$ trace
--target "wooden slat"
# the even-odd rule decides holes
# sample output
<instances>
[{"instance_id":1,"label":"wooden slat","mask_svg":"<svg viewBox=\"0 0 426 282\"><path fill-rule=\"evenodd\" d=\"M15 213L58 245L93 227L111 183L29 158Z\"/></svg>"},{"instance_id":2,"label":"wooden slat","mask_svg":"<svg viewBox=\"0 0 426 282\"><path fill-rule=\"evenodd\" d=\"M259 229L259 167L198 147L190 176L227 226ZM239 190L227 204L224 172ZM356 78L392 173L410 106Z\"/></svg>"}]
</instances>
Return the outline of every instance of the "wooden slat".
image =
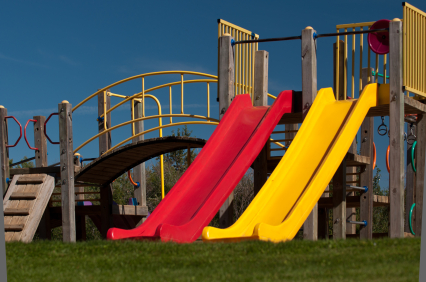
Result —
<instances>
[{"instance_id":1,"label":"wooden slat","mask_svg":"<svg viewBox=\"0 0 426 282\"><path fill-rule=\"evenodd\" d=\"M45 175L44 174L40 174L38 175L22 175L18 178L17 183L18 184L39 184L43 183L44 179L45 179Z\"/></svg>"},{"instance_id":2,"label":"wooden slat","mask_svg":"<svg viewBox=\"0 0 426 282\"><path fill-rule=\"evenodd\" d=\"M388 196L386 196L374 195L373 202L374 207L390 206L389 205L389 200ZM347 196L346 199L346 204L347 208L351 208L356 207L354 208L360 207L360 196ZM319 207L325 208L332 208L333 206L333 197L323 197L325 198L320 198L319 203L318 201Z\"/></svg>"},{"instance_id":3,"label":"wooden slat","mask_svg":"<svg viewBox=\"0 0 426 282\"><path fill-rule=\"evenodd\" d=\"M112 205L112 214L119 215L139 216L146 216L148 213L148 208L147 206L143 206L123 205Z\"/></svg>"},{"instance_id":4,"label":"wooden slat","mask_svg":"<svg viewBox=\"0 0 426 282\"><path fill-rule=\"evenodd\" d=\"M21 225L25 226L26 220L26 216L16 215L14 215L10 223L12 225ZM29 200L31 201L25 200L19 200L19 202L16 208L21 209L27 209L29 206L29 202L32 202L36 200ZM19 231L15 231L15 232L11 240L14 241L18 241L21 239L22 231L23 230ZM33 184L28 184L24 186L23 192L29 191L32 191L32 188L37 185ZM16 185L19 186L21 185Z\"/></svg>"},{"instance_id":5,"label":"wooden slat","mask_svg":"<svg viewBox=\"0 0 426 282\"><path fill-rule=\"evenodd\" d=\"M10 173L11 175L24 174L39 174L44 173L42 174L55 173L60 173L60 167L41 167L37 168L20 168L10 169Z\"/></svg>"},{"instance_id":6,"label":"wooden slat","mask_svg":"<svg viewBox=\"0 0 426 282\"><path fill-rule=\"evenodd\" d=\"M29 215L29 208L7 208L4 210L4 214L7 215Z\"/></svg>"},{"instance_id":7,"label":"wooden slat","mask_svg":"<svg viewBox=\"0 0 426 282\"><path fill-rule=\"evenodd\" d=\"M31 200L36 199L37 193L38 192L13 192L10 196L10 200Z\"/></svg>"},{"instance_id":8,"label":"wooden slat","mask_svg":"<svg viewBox=\"0 0 426 282\"><path fill-rule=\"evenodd\" d=\"M23 229L24 228L24 224L5 224L5 231L21 232Z\"/></svg>"}]
</instances>

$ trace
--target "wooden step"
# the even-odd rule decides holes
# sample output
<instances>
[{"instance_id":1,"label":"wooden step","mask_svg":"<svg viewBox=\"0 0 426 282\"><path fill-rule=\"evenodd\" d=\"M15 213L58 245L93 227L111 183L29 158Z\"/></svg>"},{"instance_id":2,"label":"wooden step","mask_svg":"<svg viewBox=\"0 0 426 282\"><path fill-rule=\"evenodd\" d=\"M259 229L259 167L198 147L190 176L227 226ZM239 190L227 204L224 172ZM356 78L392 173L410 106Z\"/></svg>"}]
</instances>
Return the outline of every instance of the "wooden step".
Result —
<instances>
[{"instance_id":1,"label":"wooden step","mask_svg":"<svg viewBox=\"0 0 426 282\"><path fill-rule=\"evenodd\" d=\"M6 208L4 211L4 215L22 215L29 215L29 208Z\"/></svg>"},{"instance_id":2,"label":"wooden step","mask_svg":"<svg viewBox=\"0 0 426 282\"><path fill-rule=\"evenodd\" d=\"M13 192L10 196L10 200L32 200L36 199L37 195L37 192Z\"/></svg>"},{"instance_id":3,"label":"wooden step","mask_svg":"<svg viewBox=\"0 0 426 282\"><path fill-rule=\"evenodd\" d=\"M17 183L18 184L41 184L44 182L45 176L46 175L22 175L18 178Z\"/></svg>"},{"instance_id":4,"label":"wooden step","mask_svg":"<svg viewBox=\"0 0 426 282\"><path fill-rule=\"evenodd\" d=\"M347 167L356 166L362 166L369 165L370 163L370 157L366 156L359 155L351 153L347 153L346 156L346 165Z\"/></svg>"},{"instance_id":5,"label":"wooden step","mask_svg":"<svg viewBox=\"0 0 426 282\"><path fill-rule=\"evenodd\" d=\"M13 231L18 232L23 230L24 226L24 224L5 224L5 231Z\"/></svg>"}]
</instances>

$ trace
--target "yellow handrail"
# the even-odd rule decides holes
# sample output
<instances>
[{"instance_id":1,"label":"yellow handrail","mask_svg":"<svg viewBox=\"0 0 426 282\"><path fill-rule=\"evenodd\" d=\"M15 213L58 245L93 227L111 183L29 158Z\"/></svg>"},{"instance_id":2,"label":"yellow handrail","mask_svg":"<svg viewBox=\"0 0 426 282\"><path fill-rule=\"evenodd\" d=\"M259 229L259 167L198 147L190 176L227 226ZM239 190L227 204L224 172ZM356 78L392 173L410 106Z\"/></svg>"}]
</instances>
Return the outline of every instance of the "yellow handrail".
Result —
<instances>
[{"instance_id":1,"label":"yellow handrail","mask_svg":"<svg viewBox=\"0 0 426 282\"><path fill-rule=\"evenodd\" d=\"M154 72L133 76L119 81L105 87L99 90L88 97L74 107L72 111L74 112L77 109L82 105L100 93L107 90L108 89L128 81L133 80L139 78L143 78L149 76L159 75L164 74L183 74L196 75L213 78L217 79L217 76L198 72L186 71L162 71L160 72Z\"/></svg>"},{"instance_id":2,"label":"yellow handrail","mask_svg":"<svg viewBox=\"0 0 426 282\"><path fill-rule=\"evenodd\" d=\"M86 145L100 136L120 127L133 123L146 120L158 118L175 117L184 117L202 119L208 120L210 122L212 121L217 123L218 125L219 120L213 118L195 115L187 114L166 114L161 116L157 115L139 118L137 119L131 120L109 128L108 129L97 134L86 141L74 150L74 153L78 152L78 151ZM135 135L130 138L130 140L135 137L136 137L140 135Z\"/></svg>"},{"instance_id":3,"label":"yellow handrail","mask_svg":"<svg viewBox=\"0 0 426 282\"><path fill-rule=\"evenodd\" d=\"M178 82L174 82L165 84L148 89L149 90L144 90L131 96L126 96L127 98L117 104L106 111L106 115L112 111L125 103L130 100L138 97L142 97L141 101L143 100L143 96L147 93L166 87L170 87L174 85L178 85L182 83L181 81L176 81ZM196 83L213 82L213 83L217 82L217 80L199 79L197 80L190 80L182 82L184 83ZM143 116L145 116L144 111L143 109ZM103 118L103 115L99 116ZM142 104L144 104L143 101Z\"/></svg>"},{"instance_id":4,"label":"yellow handrail","mask_svg":"<svg viewBox=\"0 0 426 282\"><path fill-rule=\"evenodd\" d=\"M163 125L160 127L153 128L142 132L137 134L134 136L128 138L114 146L105 152L104 154L106 154L118 147L129 141L135 137L137 137L141 135L143 135L150 132L164 128L180 125L193 124L202 124L217 125L220 123L218 122L211 122L197 121L193 121L191 122L181 122ZM162 117L166 117L170 115L165 115Z\"/></svg>"}]
</instances>

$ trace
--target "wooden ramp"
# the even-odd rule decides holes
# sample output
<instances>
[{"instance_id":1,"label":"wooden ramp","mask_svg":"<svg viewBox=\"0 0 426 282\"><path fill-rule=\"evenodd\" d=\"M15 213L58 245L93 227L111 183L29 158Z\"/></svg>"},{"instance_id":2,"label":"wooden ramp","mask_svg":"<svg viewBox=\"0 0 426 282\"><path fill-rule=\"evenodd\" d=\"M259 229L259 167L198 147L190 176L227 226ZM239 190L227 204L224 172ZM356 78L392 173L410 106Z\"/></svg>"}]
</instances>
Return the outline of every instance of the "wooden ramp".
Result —
<instances>
[{"instance_id":1,"label":"wooden ramp","mask_svg":"<svg viewBox=\"0 0 426 282\"><path fill-rule=\"evenodd\" d=\"M4 213L5 237L6 242L14 241L31 242L37 229L52 193L55 186L54 177L46 174L29 174L25 175L14 175L11 183L3 201Z\"/></svg>"}]
</instances>

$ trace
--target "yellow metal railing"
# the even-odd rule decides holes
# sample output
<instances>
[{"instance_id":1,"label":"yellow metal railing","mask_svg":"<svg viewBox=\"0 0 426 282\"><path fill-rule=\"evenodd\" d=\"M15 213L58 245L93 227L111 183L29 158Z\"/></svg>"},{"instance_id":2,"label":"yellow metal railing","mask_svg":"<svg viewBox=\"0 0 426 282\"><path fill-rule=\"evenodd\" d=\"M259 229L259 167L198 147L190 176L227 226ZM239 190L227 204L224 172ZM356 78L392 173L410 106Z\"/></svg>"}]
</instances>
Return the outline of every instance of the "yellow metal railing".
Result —
<instances>
[{"instance_id":1,"label":"yellow metal railing","mask_svg":"<svg viewBox=\"0 0 426 282\"><path fill-rule=\"evenodd\" d=\"M107 109L106 103L104 103L103 112L99 117L104 119L104 130L90 138L74 150L75 153L89 143L101 136L121 127L128 125L132 125L132 133L130 137L120 142L105 152L105 154L126 143L139 136L155 131L159 130L159 137L163 136L161 129L174 126L194 124L202 124L217 125L219 121L210 117L210 83L217 83L217 76L202 73L186 71L166 71L162 72L157 72L138 75L114 83L99 90L82 101L73 108L74 111L99 94L103 93L105 101L108 96L124 99L109 109ZM190 83L206 83L207 87L207 116L188 114L184 114L184 85ZM111 127L107 129L107 118L110 113L126 102L131 102L131 120L122 123ZM127 96L113 93L109 90L113 87L138 78L142 78L142 91L131 96ZM145 90L145 77L163 74L180 74L180 81L169 83L150 88ZM154 95L146 94L156 90L160 89L169 87L169 105L170 109L169 114L163 114L160 102ZM159 126L144 131L136 134L135 129L135 123L151 119L159 119ZM180 113L173 114L172 95L172 86L180 85L180 96L181 102L180 109ZM158 115L145 116L145 98L153 99L156 103L158 107ZM161 183L162 199L165 195L164 186L164 174L163 155L160 156L161 176ZM142 103L142 118L135 118L134 106L135 101ZM172 117L195 119L201 119L205 121L190 121L173 123ZM185 74L190 75L197 75L205 78L184 81ZM162 118L170 118L170 124L162 124Z\"/></svg>"},{"instance_id":2,"label":"yellow metal railing","mask_svg":"<svg viewBox=\"0 0 426 282\"><path fill-rule=\"evenodd\" d=\"M348 84L348 35L343 35L343 54L343 69L340 69L340 36L336 37L335 68L335 94L337 100L341 95L346 100L348 94L348 90L350 87L350 97L355 99L355 90L356 76L358 76L359 94L362 92L362 72L364 49L364 34L351 34L351 60L350 81ZM349 31L364 30L368 30L375 22L365 22L361 23L343 24L335 26L338 33L342 30L345 32ZM381 66L379 60L379 55L375 54L375 69L374 73L376 81L378 80L380 68L381 67L383 75L383 83L386 83L387 55L382 55L383 64ZM359 71L357 75L355 69L357 65L356 53L357 37L359 42ZM371 50L367 42L367 53L368 69L371 69ZM339 93L342 82L343 82L343 93ZM343 71L343 81L340 80L340 75ZM369 75L367 79L371 79Z\"/></svg>"},{"instance_id":3,"label":"yellow metal railing","mask_svg":"<svg viewBox=\"0 0 426 282\"><path fill-rule=\"evenodd\" d=\"M407 3L408 2L403 2L403 69L403 83L408 96L410 92L414 94L426 97L426 13Z\"/></svg>"},{"instance_id":4,"label":"yellow metal railing","mask_svg":"<svg viewBox=\"0 0 426 282\"><path fill-rule=\"evenodd\" d=\"M258 43L252 43L248 44L243 44L235 45L234 50L234 55L235 59L234 63L235 69L234 71L235 75L234 82L235 80L235 95L249 93L253 100L254 84L254 71L255 53L258 49ZM230 34L234 39L236 41L258 39L259 35L255 34L250 31L233 24L219 18L218 23L218 37L220 37L226 33Z\"/></svg>"}]
</instances>

